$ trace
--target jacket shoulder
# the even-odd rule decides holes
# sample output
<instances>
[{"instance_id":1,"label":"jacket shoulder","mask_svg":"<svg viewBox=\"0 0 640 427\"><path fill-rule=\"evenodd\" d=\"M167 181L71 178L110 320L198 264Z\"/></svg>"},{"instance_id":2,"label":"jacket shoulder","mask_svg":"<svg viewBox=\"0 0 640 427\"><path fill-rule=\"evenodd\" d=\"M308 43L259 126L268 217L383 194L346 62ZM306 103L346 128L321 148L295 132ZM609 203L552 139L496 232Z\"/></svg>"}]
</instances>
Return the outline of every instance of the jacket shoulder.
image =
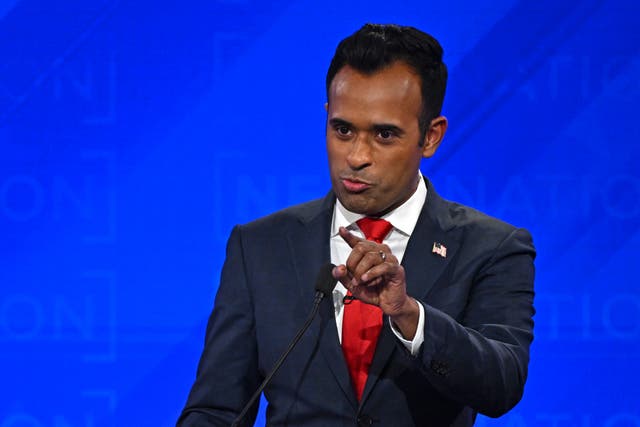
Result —
<instances>
[{"instance_id":1,"label":"jacket shoulder","mask_svg":"<svg viewBox=\"0 0 640 427\"><path fill-rule=\"evenodd\" d=\"M533 247L532 238L528 230L516 226L471 207L455 202L443 200L451 219L454 228L458 229L465 240L479 240L483 242L485 247L499 245L504 241L512 237L523 242Z\"/></svg>"},{"instance_id":2,"label":"jacket shoulder","mask_svg":"<svg viewBox=\"0 0 640 427\"><path fill-rule=\"evenodd\" d=\"M327 209L332 209L331 199L327 200L330 196L326 197L317 199L291 206L238 226L242 230L248 232L281 232L284 228L288 228L295 224L308 222L320 215L327 212Z\"/></svg>"}]
</instances>

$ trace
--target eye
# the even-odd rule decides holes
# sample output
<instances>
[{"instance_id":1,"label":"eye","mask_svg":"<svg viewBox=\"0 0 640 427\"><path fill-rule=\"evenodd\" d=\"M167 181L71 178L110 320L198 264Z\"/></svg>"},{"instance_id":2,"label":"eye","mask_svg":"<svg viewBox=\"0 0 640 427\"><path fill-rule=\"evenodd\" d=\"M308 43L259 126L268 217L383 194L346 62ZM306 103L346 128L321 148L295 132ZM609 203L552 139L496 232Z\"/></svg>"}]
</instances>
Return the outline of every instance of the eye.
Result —
<instances>
[{"instance_id":1,"label":"eye","mask_svg":"<svg viewBox=\"0 0 640 427\"><path fill-rule=\"evenodd\" d=\"M393 135L393 133L391 131L387 130L381 130L379 133L380 137L383 139L388 139L392 137Z\"/></svg>"},{"instance_id":2,"label":"eye","mask_svg":"<svg viewBox=\"0 0 640 427\"><path fill-rule=\"evenodd\" d=\"M380 129L377 134L378 139L385 142L390 141L396 137L397 136L395 132L393 130L389 129Z\"/></svg>"},{"instance_id":3,"label":"eye","mask_svg":"<svg viewBox=\"0 0 640 427\"><path fill-rule=\"evenodd\" d=\"M351 130L348 126L342 125L338 125L340 126L335 127L335 130L339 137L347 137L351 135Z\"/></svg>"}]
</instances>

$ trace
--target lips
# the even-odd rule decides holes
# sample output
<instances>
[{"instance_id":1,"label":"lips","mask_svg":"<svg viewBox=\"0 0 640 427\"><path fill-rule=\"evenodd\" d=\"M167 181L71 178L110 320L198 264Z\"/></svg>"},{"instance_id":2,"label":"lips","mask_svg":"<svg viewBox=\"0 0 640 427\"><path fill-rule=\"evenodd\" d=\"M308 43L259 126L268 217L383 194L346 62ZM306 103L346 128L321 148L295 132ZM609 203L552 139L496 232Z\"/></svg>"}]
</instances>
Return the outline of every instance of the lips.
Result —
<instances>
[{"instance_id":1,"label":"lips","mask_svg":"<svg viewBox=\"0 0 640 427\"><path fill-rule=\"evenodd\" d=\"M357 193L363 192L372 186L372 185L366 182L357 179L347 178L342 178L341 181L343 185L348 192Z\"/></svg>"}]
</instances>

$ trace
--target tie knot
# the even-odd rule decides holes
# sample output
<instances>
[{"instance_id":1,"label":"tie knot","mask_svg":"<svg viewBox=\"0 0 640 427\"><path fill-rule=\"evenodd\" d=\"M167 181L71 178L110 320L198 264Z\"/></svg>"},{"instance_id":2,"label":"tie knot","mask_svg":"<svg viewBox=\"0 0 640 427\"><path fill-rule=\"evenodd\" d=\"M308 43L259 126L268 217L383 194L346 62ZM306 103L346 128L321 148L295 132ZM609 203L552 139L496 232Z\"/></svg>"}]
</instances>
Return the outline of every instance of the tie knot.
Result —
<instances>
[{"instance_id":1,"label":"tie knot","mask_svg":"<svg viewBox=\"0 0 640 427\"><path fill-rule=\"evenodd\" d=\"M355 222L364 234L366 239L373 241L377 243L382 243L387 234L391 231L392 227L391 223L385 220L380 218L375 218L365 217Z\"/></svg>"}]
</instances>

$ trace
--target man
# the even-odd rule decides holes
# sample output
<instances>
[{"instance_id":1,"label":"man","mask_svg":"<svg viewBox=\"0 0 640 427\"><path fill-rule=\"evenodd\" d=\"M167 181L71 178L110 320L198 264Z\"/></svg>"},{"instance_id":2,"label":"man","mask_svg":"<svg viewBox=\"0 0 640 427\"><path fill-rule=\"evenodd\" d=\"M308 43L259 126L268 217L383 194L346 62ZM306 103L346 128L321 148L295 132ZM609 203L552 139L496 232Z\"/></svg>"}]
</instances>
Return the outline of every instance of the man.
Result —
<instances>
[{"instance_id":1,"label":"man","mask_svg":"<svg viewBox=\"0 0 640 427\"><path fill-rule=\"evenodd\" d=\"M332 190L325 198L290 208L234 229L228 242L227 256L196 380L178 424L182 426L229 426L304 321L314 295L312 284L321 265L331 259L337 284L332 300L323 300L318 317L266 389L268 425L281 426L473 426L477 411L493 417L503 415L521 399L526 378L533 323L533 247L529 233L471 209L442 199L419 171L421 158L433 156L447 130L447 120L440 115L447 75L440 46L434 38L413 28L390 25L367 25L340 43L327 73L327 144ZM255 406L245 423L250 426L256 411Z\"/></svg>"}]
</instances>

